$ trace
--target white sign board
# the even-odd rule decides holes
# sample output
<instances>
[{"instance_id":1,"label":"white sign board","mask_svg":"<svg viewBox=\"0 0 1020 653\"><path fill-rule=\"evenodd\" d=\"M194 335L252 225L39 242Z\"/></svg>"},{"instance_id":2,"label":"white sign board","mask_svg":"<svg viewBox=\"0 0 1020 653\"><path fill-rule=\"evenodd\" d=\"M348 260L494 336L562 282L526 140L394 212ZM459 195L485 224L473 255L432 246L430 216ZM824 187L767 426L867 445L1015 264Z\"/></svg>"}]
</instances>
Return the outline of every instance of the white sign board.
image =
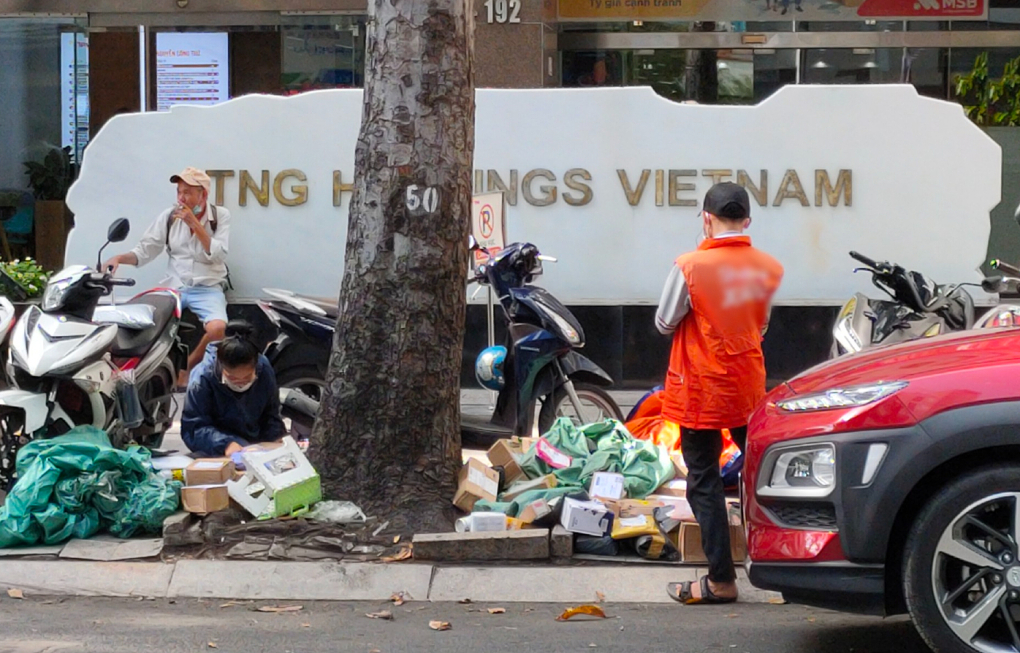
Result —
<instances>
[{"instance_id":1,"label":"white sign board","mask_svg":"<svg viewBox=\"0 0 1020 653\"><path fill-rule=\"evenodd\" d=\"M1000 201L1001 149L967 119L959 105L920 97L912 86L804 86L787 86L756 107L680 105L657 96L650 88L483 90L477 91L474 192L507 189L509 228L515 240L529 241L559 260L539 281L560 299L569 304L655 304L674 258L696 246L701 229L699 203L714 180L735 180L747 186L752 197L751 239L787 268L776 302L790 304L840 304L856 290L875 293L866 275L854 275L850 249L919 270L941 283L974 282L987 250L991 211ZM191 164L211 171L215 193L232 214L229 261L237 299L260 297L262 287L281 287L318 296L336 296L340 287L362 99L358 90L324 90L290 97L246 96L212 107L178 106L167 112L114 117L94 138L68 202L77 219L66 250L68 263L93 262L111 220L122 215L132 219L132 242L176 198L169 176ZM137 272L139 286L154 285L163 277L165 258Z\"/></svg>"},{"instance_id":2,"label":"white sign board","mask_svg":"<svg viewBox=\"0 0 1020 653\"><path fill-rule=\"evenodd\" d=\"M78 32L63 32L60 36L61 104L61 122L62 146L71 148L74 161L81 161L81 154L88 142L89 128L89 85L88 62L89 46L87 34Z\"/></svg>"},{"instance_id":3,"label":"white sign board","mask_svg":"<svg viewBox=\"0 0 1020 653\"><path fill-rule=\"evenodd\" d=\"M161 32L156 34L156 63L157 111L165 111L175 105L209 105L221 103L229 98L228 33L189 33Z\"/></svg>"},{"instance_id":4,"label":"white sign board","mask_svg":"<svg viewBox=\"0 0 1020 653\"><path fill-rule=\"evenodd\" d=\"M505 195L501 192L475 195L472 200L472 234L480 248L487 249L489 254L494 255L506 246L505 233ZM480 249L474 252L474 263L476 267L487 260L487 254Z\"/></svg>"}]
</instances>

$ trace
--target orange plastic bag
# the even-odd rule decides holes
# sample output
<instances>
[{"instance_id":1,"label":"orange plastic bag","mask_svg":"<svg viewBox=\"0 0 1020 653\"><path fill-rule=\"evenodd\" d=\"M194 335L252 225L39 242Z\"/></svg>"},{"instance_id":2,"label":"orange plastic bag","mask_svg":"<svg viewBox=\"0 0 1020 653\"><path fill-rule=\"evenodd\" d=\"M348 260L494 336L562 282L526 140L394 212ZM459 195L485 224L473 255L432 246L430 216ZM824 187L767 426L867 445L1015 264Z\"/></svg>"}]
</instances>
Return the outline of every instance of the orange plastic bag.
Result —
<instances>
[{"instance_id":1,"label":"orange plastic bag","mask_svg":"<svg viewBox=\"0 0 1020 653\"><path fill-rule=\"evenodd\" d=\"M662 415L662 399L663 391L658 391L647 397L637 408L632 416L631 420L625 423L625 427L636 439L647 440L666 449L672 454L682 454L680 439L680 428L678 424L665 420ZM728 429L722 429L723 449L720 459L720 467L723 468L732 463L735 457L739 455L739 449L733 440Z\"/></svg>"}]
</instances>

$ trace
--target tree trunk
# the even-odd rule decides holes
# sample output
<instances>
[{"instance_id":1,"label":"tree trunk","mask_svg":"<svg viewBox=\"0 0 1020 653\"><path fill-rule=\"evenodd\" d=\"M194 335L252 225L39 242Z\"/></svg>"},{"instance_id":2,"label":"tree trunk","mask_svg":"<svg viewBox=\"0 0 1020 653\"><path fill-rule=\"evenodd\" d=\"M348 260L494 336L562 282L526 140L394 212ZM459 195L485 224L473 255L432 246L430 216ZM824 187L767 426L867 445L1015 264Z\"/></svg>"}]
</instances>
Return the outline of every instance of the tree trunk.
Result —
<instances>
[{"instance_id":1,"label":"tree trunk","mask_svg":"<svg viewBox=\"0 0 1020 653\"><path fill-rule=\"evenodd\" d=\"M312 435L312 456L328 497L354 501L368 513L389 521L394 532L446 529L455 517L451 503L461 462L459 403L459 381L463 341L474 136L473 12L464 0L370 0L363 119L356 151L355 190L351 203L338 326L319 417Z\"/></svg>"}]
</instances>

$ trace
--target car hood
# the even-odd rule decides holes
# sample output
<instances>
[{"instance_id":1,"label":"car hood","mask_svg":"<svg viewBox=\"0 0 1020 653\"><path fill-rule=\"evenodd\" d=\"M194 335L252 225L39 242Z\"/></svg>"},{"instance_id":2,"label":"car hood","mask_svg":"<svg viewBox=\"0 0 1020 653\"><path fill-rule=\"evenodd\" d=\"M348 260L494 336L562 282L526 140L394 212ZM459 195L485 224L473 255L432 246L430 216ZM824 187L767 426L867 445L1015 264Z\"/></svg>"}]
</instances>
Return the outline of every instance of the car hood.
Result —
<instances>
[{"instance_id":1,"label":"car hood","mask_svg":"<svg viewBox=\"0 0 1020 653\"><path fill-rule=\"evenodd\" d=\"M796 394L818 392L834 388L886 381L905 381L949 373L959 369L973 370L977 368L998 366L1009 360L1020 360L1020 328L971 330L889 346L878 347L827 362L810 369L787 383Z\"/></svg>"}]
</instances>

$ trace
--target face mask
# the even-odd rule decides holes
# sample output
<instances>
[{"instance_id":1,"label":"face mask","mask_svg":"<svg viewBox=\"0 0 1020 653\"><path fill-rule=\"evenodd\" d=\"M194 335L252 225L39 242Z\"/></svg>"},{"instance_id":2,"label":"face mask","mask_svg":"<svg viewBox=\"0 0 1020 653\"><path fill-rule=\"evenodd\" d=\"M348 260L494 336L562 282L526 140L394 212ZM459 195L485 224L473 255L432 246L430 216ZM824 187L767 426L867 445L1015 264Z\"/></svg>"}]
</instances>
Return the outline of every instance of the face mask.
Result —
<instances>
[{"instance_id":1,"label":"face mask","mask_svg":"<svg viewBox=\"0 0 1020 653\"><path fill-rule=\"evenodd\" d=\"M192 208L192 212L196 217L201 215L204 211L205 207L204 205L200 205Z\"/></svg>"},{"instance_id":2,"label":"face mask","mask_svg":"<svg viewBox=\"0 0 1020 653\"><path fill-rule=\"evenodd\" d=\"M221 378L223 384L228 387L231 391L239 393L245 392L251 388L257 379L257 376L252 378L250 381L242 385L234 384L224 373Z\"/></svg>"}]
</instances>

